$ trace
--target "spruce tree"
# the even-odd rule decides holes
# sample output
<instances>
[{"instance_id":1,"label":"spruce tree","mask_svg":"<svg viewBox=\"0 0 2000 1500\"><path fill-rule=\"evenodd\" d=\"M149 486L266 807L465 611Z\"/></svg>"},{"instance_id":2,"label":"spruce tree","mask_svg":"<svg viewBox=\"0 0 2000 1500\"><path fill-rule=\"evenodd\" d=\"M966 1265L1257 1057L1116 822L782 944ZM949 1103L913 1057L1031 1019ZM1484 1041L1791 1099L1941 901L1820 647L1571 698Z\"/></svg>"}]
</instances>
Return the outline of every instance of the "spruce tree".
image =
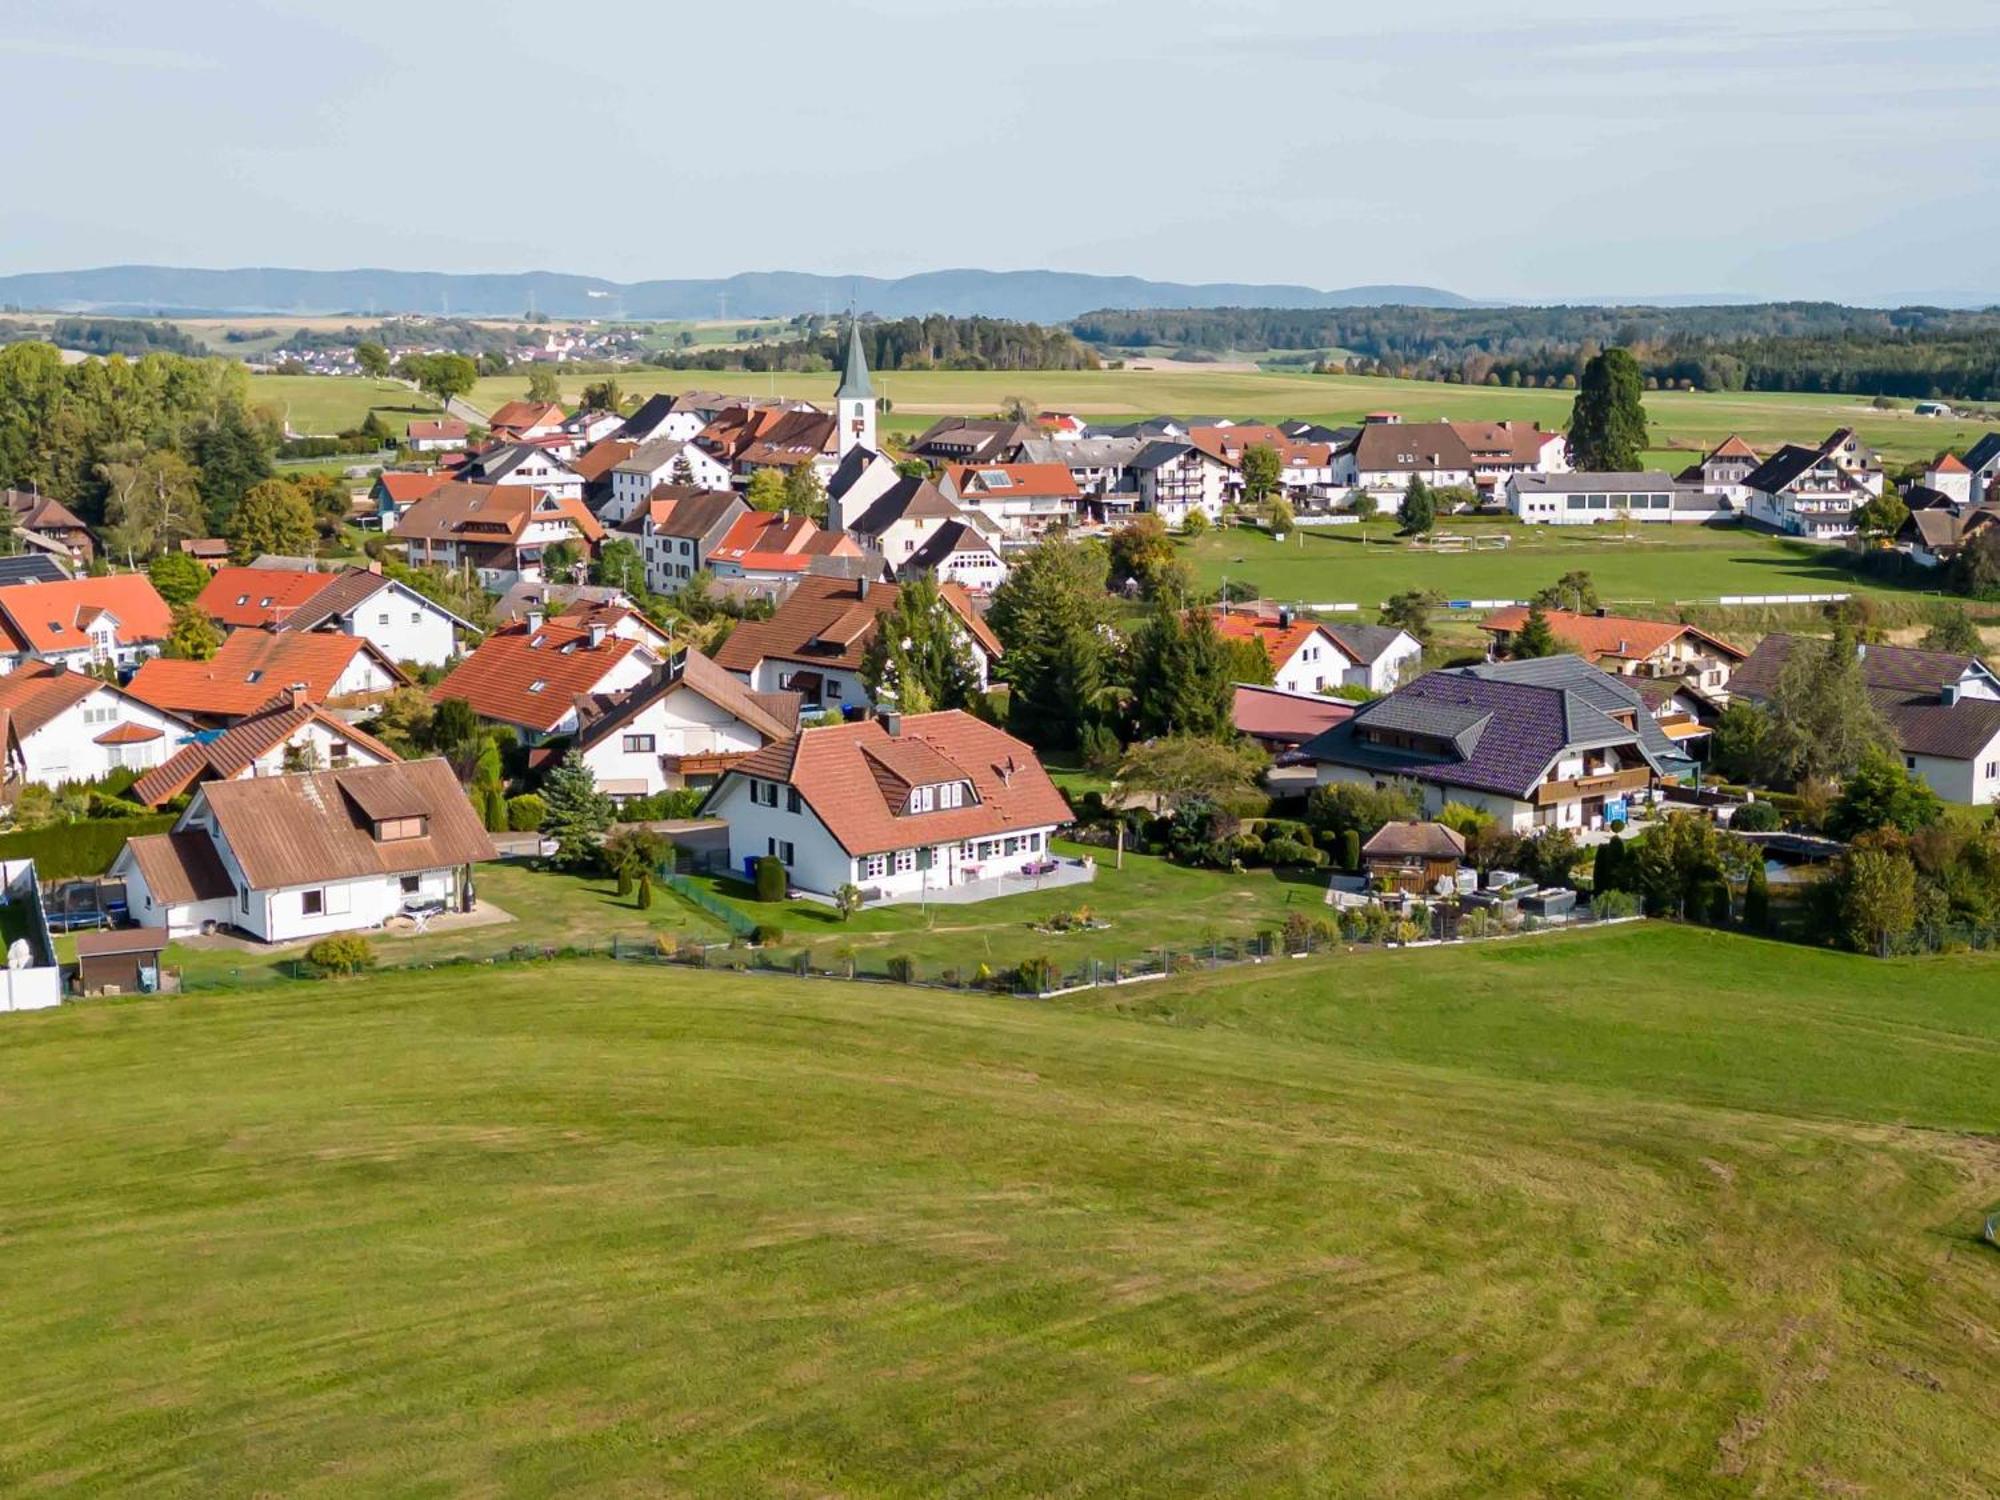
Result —
<instances>
[{"instance_id":1,"label":"spruce tree","mask_svg":"<svg viewBox=\"0 0 2000 1500\"><path fill-rule=\"evenodd\" d=\"M1639 367L1628 350L1615 348L1601 352L1587 363L1573 406L1568 437L1571 460L1577 469L1589 472L1636 472L1647 444L1647 424L1643 404L1643 381Z\"/></svg>"},{"instance_id":2,"label":"spruce tree","mask_svg":"<svg viewBox=\"0 0 2000 1500\"><path fill-rule=\"evenodd\" d=\"M571 750L544 783L542 791L545 807L541 831L557 844L551 860L558 868L575 870L587 867L597 859L600 841L613 820L613 806L609 797L597 790L594 775L575 750Z\"/></svg>"},{"instance_id":3,"label":"spruce tree","mask_svg":"<svg viewBox=\"0 0 2000 1500\"><path fill-rule=\"evenodd\" d=\"M1559 647L1542 605L1537 601L1531 605L1522 626L1514 634L1509 651L1513 658L1522 660L1546 657L1558 653Z\"/></svg>"},{"instance_id":4,"label":"spruce tree","mask_svg":"<svg viewBox=\"0 0 2000 1500\"><path fill-rule=\"evenodd\" d=\"M1419 476L1413 476L1398 511L1399 530L1402 535L1426 536L1434 529L1436 521L1436 501L1430 486Z\"/></svg>"}]
</instances>

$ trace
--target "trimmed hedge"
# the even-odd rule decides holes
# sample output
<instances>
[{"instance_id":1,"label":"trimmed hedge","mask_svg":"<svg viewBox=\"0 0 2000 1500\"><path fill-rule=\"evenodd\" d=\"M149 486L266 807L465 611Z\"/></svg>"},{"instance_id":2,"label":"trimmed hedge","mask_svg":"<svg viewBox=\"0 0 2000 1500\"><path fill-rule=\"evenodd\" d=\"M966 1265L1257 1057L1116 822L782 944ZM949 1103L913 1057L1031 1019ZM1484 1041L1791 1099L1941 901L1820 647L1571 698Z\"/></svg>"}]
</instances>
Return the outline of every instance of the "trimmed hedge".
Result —
<instances>
[{"instance_id":1,"label":"trimmed hedge","mask_svg":"<svg viewBox=\"0 0 2000 1500\"><path fill-rule=\"evenodd\" d=\"M179 815L170 813L136 818L100 819L50 826L0 835L0 859L34 859L41 880L104 875L130 837L169 831Z\"/></svg>"}]
</instances>

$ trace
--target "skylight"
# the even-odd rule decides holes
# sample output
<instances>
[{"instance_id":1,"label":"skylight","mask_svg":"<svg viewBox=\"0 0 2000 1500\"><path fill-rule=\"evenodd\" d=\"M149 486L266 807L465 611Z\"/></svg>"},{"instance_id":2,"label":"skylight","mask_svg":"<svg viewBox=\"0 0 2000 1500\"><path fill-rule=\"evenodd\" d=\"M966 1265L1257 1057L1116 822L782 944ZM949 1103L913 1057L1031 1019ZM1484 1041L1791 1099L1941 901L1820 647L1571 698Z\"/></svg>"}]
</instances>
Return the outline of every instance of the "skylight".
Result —
<instances>
[{"instance_id":1,"label":"skylight","mask_svg":"<svg viewBox=\"0 0 2000 1500\"><path fill-rule=\"evenodd\" d=\"M547 687L546 680L542 679L536 679L530 683L527 690L531 693L540 693Z\"/></svg>"}]
</instances>

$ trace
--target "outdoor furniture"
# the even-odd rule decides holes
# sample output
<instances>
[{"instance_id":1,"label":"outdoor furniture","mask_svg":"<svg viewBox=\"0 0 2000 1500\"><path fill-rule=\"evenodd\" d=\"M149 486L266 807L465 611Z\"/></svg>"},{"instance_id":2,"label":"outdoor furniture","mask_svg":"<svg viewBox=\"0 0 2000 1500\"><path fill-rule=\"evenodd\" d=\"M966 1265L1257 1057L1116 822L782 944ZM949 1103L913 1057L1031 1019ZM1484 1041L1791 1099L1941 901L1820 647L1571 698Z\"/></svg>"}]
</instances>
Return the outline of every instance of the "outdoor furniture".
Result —
<instances>
[{"instance_id":1,"label":"outdoor furniture","mask_svg":"<svg viewBox=\"0 0 2000 1500\"><path fill-rule=\"evenodd\" d=\"M404 902L400 914L412 920L415 932L420 934L427 931L429 919L447 913L448 903L436 897Z\"/></svg>"}]
</instances>

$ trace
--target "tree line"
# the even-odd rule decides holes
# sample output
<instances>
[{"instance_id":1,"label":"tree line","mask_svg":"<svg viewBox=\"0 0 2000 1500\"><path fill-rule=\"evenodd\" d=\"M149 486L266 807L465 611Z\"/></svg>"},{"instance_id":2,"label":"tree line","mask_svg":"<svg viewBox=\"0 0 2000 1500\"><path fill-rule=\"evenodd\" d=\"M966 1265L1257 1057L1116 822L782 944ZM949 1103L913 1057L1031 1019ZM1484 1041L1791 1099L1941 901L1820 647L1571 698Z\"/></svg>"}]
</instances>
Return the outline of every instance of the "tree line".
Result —
<instances>
[{"instance_id":1,"label":"tree line","mask_svg":"<svg viewBox=\"0 0 2000 1500\"><path fill-rule=\"evenodd\" d=\"M1098 355L1066 330L996 318L931 316L890 321L864 320L861 326L864 351L871 370L1072 370L1097 368ZM843 367L848 337L844 322L815 319L800 336L729 348L687 349L657 353L648 362L662 368L694 370L819 371Z\"/></svg>"},{"instance_id":2,"label":"tree line","mask_svg":"<svg viewBox=\"0 0 2000 1500\"><path fill-rule=\"evenodd\" d=\"M129 319L83 318L61 318L48 329L17 320L0 320L0 343L51 342L60 347L101 356L118 355L134 359L150 353L170 353L199 358L206 351L191 335L169 323Z\"/></svg>"},{"instance_id":3,"label":"tree line","mask_svg":"<svg viewBox=\"0 0 2000 1500\"><path fill-rule=\"evenodd\" d=\"M1606 347L1628 347L1649 385L1717 390L1834 391L1913 398L2000 399L2000 310L1854 308L1831 303L1773 303L1685 308L1615 307L1232 309L1093 312L1070 324L1078 339L1099 347L1163 346L1197 351L1336 351L1321 367L1333 371L1491 385L1552 387L1575 384L1589 360Z\"/></svg>"}]
</instances>

